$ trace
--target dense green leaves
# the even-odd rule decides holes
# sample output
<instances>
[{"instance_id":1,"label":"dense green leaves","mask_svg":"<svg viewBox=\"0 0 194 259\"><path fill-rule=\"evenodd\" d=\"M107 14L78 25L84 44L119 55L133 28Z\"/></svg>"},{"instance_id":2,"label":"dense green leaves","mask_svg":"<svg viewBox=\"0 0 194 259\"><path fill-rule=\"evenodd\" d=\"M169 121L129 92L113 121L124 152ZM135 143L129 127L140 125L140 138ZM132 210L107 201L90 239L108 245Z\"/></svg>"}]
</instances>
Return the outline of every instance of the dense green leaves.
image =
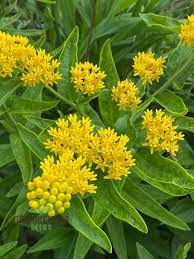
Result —
<instances>
[{"instance_id":1,"label":"dense green leaves","mask_svg":"<svg viewBox=\"0 0 194 259\"><path fill-rule=\"evenodd\" d=\"M77 230L82 234L93 242L101 247L110 253L111 253L112 249L111 244L107 236L93 221L86 210L85 206L81 199L77 197L75 198L74 198L71 204L71 207L67 210L65 214L68 218L68 222Z\"/></svg>"},{"instance_id":2,"label":"dense green leaves","mask_svg":"<svg viewBox=\"0 0 194 259\"><path fill-rule=\"evenodd\" d=\"M145 233L147 233L147 227L144 221L140 215L131 204L124 199L119 193L113 183L106 180L100 180L102 181L98 181L98 190L96 196L95 194L95 198L99 204L107 210L116 218L124 221L141 231Z\"/></svg>"},{"instance_id":3,"label":"dense green leaves","mask_svg":"<svg viewBox=\"0 0 194 259\"><path fill-rule=\"evenodd\" d=\"M185 230L189 230L188 226L186 224L163 207L152 197L144 191L137 185L129 180L127 180L124 185L122 195L125 199L137 209L143 212L143 213L155 218L163 222L164 223L174 227L177 228Z\"/></svg>"},{"instance_id":4,"label":"dense green leaves","mask_svg":"<svg viewBox=\"0 0 194 259\"><path fill-rule=\"evenodd\" d=\"M136 153L137 164L137 168L138 168L142 171L149 177L155 180L159 181L163 183L170 183L180 187L191 189L194 189L194 177L189 174L186 170L177 163L156 153L151 154L149 150L150 149L143 149L143 148Z\"/></svg>"}]
</instances>

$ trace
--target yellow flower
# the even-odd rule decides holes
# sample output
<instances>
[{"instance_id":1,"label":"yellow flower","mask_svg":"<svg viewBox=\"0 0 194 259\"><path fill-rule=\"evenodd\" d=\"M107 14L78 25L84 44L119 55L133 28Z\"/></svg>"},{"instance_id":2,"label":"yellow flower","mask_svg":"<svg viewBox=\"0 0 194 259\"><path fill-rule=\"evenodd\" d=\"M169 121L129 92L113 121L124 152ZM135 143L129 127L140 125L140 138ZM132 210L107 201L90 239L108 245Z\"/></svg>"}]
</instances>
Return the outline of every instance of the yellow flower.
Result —
<instances>
[{"instance_id":1,"label":"yellow flower","mask_svg":"<svg viewBox=\"0 0 194 259\"><path fill-rule=\"evenodd\" d=\"M52 139L48 139L45 143L45 147L50 150L56 154L62 154L68 148L69 148L75 152L76 154L81 155L87 159L88 160L91 155L92 149L91 142L92 142L94 126L91 124L91 120L89 118L85 118L83 117L82 119L78 120L77 116L75 115L70 114L67 120L63 119L59 119L56 123L57 125L56 129L51 127L48 131L49 135L53 138Z\"/></svg>"},{"instance_id":2,"label":"yellow flower","mask_svg":"<svg viewBox=\"0 0 194 259\"><path fill-rule=\"evenodd\" d=\"M103 129L98 130L95 136L95 140L93 143L93 148L94 148L96 152L94 157L92 157L93 162L97 165L97 168L99 168L103 171L107 171L107 175L103 178L108 179L113 179L120 180L122 176L126 176L130 173L129 170L134 164L135 166L135 159L133 159L130 151L128 151L126 145L129 140L127 136L123 135L119 136L113 129L107 128L109 129L105 129L101 128Z\"/></svg>"},{"instance_id":3,"label":"yellow flower","mask_svg":"<svg viewBox=\"0 0 194 259\"><path fill-rule=\"evenodd\" d=\"M22 74L22 78L21 78L25 85L28 85L33 86L39 83L43 83L46 86L51 85L51 86L60 79L61 79L61 75L55 72L55 71L60 64L57 60L52 60L51 61L52 57L50 54L46 54L44 50L38 50L36 54L27 57L23 65L26 71Z\"/></svg>"},{"instance_id":4,"label":"yellow flower","mask_svg":"<svg viewBox=\"0 0 194 259\"><path fill-rule=\"evenodd\" d=\"M28 183L28 187L29 191L27 194L27 198L29 199L29 206L32 208L39 209L43 213L48 213L49 216L54 216L57 214L62 214L70 205L71 196L78 193L82 194L89 193L96 193L96 187L94 184L90 184L90 181L96 181L96 176L92 170L91 172L91 168L85 165L86 160L83 157L79 156L76 159L73 151L66 149L66 151L55 161L53 157L49 156L41 163L42 175L37 177L33 179L33 181Z\"/></svg>"},{"instance_id":5,"label":"yellow flower","mask_svg":"<svg viewBox=\"0 0 194 259\"><path fill-rule=\"evenodd\" d=\"M181 29L180 36L183 40L185 44L190 45L194 44L194 15L190 15L192 16L188 16L188 20L185 24L181 25Z\"/></svg>"},{"instance_id":6,"label":"yellow flower","mask_svg":"<svg viewBox=\"0 0 194 259\"><path fill-rule=\"evenodd\" d=\"M18 69L19 71L23 71L21 79L22 79L25 85L34 86L35 84L42 83L46 86L52 85L60 79L61 75L56 72L57 67L59 66L59 62L56 60L52 60L52 56L50 54L46 54L44 50L40 50L36 51L34 47L28 43L28 38L21 36L16 36L8 34L9 33L0 32L0 77L12 76L14 69Z\"/></svg>"},{"instance_id":7,"label":"yellow flower","mask_svg":"<svg viewBox=\"0 0 194 259\"><path fill-rule=\"evenodd\" d=\"M105 77L106 76L104 72L100 71L100 68L96 66L98 65L94 65L91 63L87 62L81 63L81 61L78 65L77 63L76 66L71 68L70 73L71 71L72 77L72 81L76 90L82 92L83 94L92 95L98 92L103 88L105 87L103 81L102 81Z\"/></svg>"},{"instance_id":8,"label":"yellow flower","mask_svg":"<svg viewBox=\"0 0 194 259\"><path fill-rule=\"evenodd\" d=\"M163 69L165 60L161 57L157 58L155 58L153 53L152 52L146 53L142 52L142 53L139 52L137 56L133 59L134 61L134 66L133 64L134 72L134 76L139 76L143 82L143 84L150 83L148 84L152 84L152 82L156 80L158 82L161 75L165 74L164 73Z\"/></svg>"},{"instance_id":9,"label":"yellow flower","mask_svg":"<svg viewBox=\"0 0 194 259\"><path fill-rule=\"evenodd\" d=\"M94 127L89 119L90 118L83 118L79 121L76 115L70 115L67 120L61 119L57 121L58 128L50 128L48 132L52 139L47 140L45 143L46 148L49 149L57 155L65 153L67 148L71 149L76 155L80 155L84 157L89 165L93 165L102 170L107 172L107 176L104 177L107 179L121 179L122 176L126 176L129 172L129 168L134 164L131 153L127 150L126 145L128 141L128 137L124 135L118 136L116 132L112 129L101 129L94 133Z\"/></svg>"},{"instance_id":10,"label":"yellow flower","mask_svg":"<svg viewBox=\"0 0 194 259\"><path fill-rule=\"evenodd\" d=\"M144 113L142 126L146 129L147 133L147 135L146 139L147 143L145 145L150 147L151 148L151 152L156 151L166 151L172 154L173 155L175 155L179 148L178 143L177 145L178 140L183 140L184 134L183 136L182 132L178 132L175 130L179 127L173 125L174 119L172 116L166 115L165 114L162 110L156 110L155 115L154 114L152 110L148 110Z\"/></svg>"},{"instance_id":11,"label":"yellow flower","mask_svg":"<svg viewBox=\"0 0 194 259\"><path fill-rule=\"evenodd\" d=\"M131 81L128 81L126 78L126 80L119 82L118 82L117 86L112 88L112 99L116 101L118 106L120 110L133 109L137 107L141 102L140 98L138 97L137 96L138 90L135 84Z\"/></svg>"}]
</instances>

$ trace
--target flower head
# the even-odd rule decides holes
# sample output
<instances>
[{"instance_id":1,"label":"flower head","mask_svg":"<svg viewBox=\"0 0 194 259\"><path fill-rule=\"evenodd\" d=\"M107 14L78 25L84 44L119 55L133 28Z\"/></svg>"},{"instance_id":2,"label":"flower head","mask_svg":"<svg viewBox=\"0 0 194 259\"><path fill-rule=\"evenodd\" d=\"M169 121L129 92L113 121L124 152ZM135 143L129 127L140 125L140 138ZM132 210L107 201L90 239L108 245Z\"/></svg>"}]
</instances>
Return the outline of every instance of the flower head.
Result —
<instances>
[{"instance_id":1,"label":"flower head","mask_svg":"<svg viewBox=\"0 0 194 259\"><path fill-rule=\"evenodd\" d=\"M66 152L59 156L58 160L56 162L52 156L49 156L41 163L42 175L37 177L31 182L28 183L28 187L29 191L27 194L27 198L29 199L29 206L32 208L39 209L43 213L48 213L49 216L53 216L64 213L65 209L69 208L70 204L71 196L78 193L82 194L87 193L95 193L96 187L95 185L90 183L90 181L96 181L96 176L90 168L85 165L85 159L80 156L75 158L73 151L67 149Z\"/></svg>"},{"instance_id":2,"label":"flower head","mask_svg":"<svg viewBox=\"0 0 194 259\"><path fill-rule=\"evenodd\" d=\"M92 95L98 92L103 88L105 87L103 81L103 80L105 77L106 76L104 72L100 71L100 68L96 66L98 65L94 65L91 63L87 62L81 63L81 61L78 65L77 63L76 66L71 68L70 72L71 72L72 77L72 81L76 90L82 92L83 94Z\"/></svg>"},{"instance_id":3,"label":"flower head","mask_svg":"<svg viewBox=\"0 0 194 259\"><path fill-rule=\"evenodd\" d=\"M113 129L107 128L109 129L105 129L101 128L103 129L98 130L95 136L95 140L93 146L94 147L96 152L92 159L93 161L97 166L97 168L99 168L103 171L107 171L107 175L103 178L108 179L113 179L120 180L122 176L126 176L130 173L129 171L132 166L135 165L135 159L132 158L132 156L131 152L127 150L126 144L127 144L129 140L127 136L123 135L119 136Z\"/></svg>"},{"instance_id":4,"label":"flower head","mask_svg":"<svg viewBox=\"0 0 194 259\"><path fill-rule=\"evenodd\" d=\"M165 60L161 57L157 58L155 58L153 53L152 52L146 53L142 52L142 53L139 52L137 56L133 59L134 61L134 66L133 64L134 72L134 76L139 76L143 82L143 84L150 83L148 84L152 84L152 82L156 80L158 82L161 75L165 74L164 73L163 69Z\"/></svg>"},{"instance_id":5,"label":"flower head","mask_svg":"<svg viewBox=\"0 0 194 259\"><path fill-rule=\"evenodd\" d=\"M181 29L180 36L183 40L186 43L184 44L190 45L194 44L194 15L190 15L192 16L188 16L188 20L185 24L181 25Z\"/></svg>"},{"instance_id":6,"label":"flower head","mask_svg":"<svg viewBox=\"0 0 194 259\"><path fill-rule=\"evenodd\" d=\"M119 82L118 82L117 86L112 88L112 99L116 101L118 106L120 110L133 109L137 107L141 102L140 98L138 97L137 96L138 90L135 84L131 81L128 81L126 78L126 80Z\"/></svg>"},{"instance_id":7,"label":"flower head","mask_svg":"<svg viewBox=\"0 0 194 259\"><path fill-rule=\"evenodd\" d=\"M9 33L0 32L0 77L12 76L14 69L18 69L19 71L23 71L21 79L22 79L25 85L34 86L35 84L42 83L47 86L52 85L56 82L61 78L60 74L56 72L57 67L59 66L59 62L57 60L53 60L50 54L46 54L44 50L37 50L31 45L29 43L27 38L22 36L16 36L8 34Z\"/></svg>"},{"instance_id":8,"label":"flower head","mask_svg":"<svg viewBox=\"0 0 194 259\"><path fill-rule=\"evenodd\" d=\"M183 136L182 132L178 132L175 130L179 127L174 125L173 126L174 119L172 116L166 115L165 114L162 110L156 110L155 115L154 114L152 110L148 110L144 113L142 126L146 129L147 133L147 135L146 139L147 143L145 145L150 147L151 148L151 152L156 151L166 151L172 154L173 156L177 152L179 148L178 143L177 145L178 140L183 140L184 134Z\"/></svg>"},{"instance_id":9,"label":"flower head","mask_svg":"<svg viewBox=\"0 0 194 259\"><path fill-rule=\"evenodd\" d=\"M126 145L129 139L125 134L120 136L112 129L101 129L94 133L94 127L91 123L90 118L83 118L79 120L76 115L69 115L67 120L61 119L56 122L58 127L54 128L50 128L48 132L52 138L46 141L45 144L46 148L49 149L57 155L61 155L65 152L67 148L72 150L77 156L82 156L86 159L88 166L93 165L95 169L100 168L104 172L106 171L108 175L104 177L107 179L121 179L122 176L126 176L129 172L130 167L133 165L135 160L132 157L131 152L127 150Z\"/></svg>"}]
</instances>

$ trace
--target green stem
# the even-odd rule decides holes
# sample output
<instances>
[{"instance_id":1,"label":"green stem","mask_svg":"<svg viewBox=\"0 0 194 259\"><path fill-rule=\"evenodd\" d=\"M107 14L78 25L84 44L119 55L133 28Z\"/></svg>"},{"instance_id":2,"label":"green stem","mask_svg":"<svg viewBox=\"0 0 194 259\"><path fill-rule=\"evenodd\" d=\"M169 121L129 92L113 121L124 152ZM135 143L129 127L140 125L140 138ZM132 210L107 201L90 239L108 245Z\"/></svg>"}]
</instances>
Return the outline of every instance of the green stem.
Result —
<instances>
[{"instance_id":1,"label":"green stem","mask_svg":"<svg viewBox=\"0 0 194 259\"><path fill-rule=\"evenodd\" d=\"M66 98L61 95L57 92L51 87L47 86L46 88L54 95L62 101L67 104L74 108L75 108L75 104L70 101Z\"/></svg>"}]
</instances>

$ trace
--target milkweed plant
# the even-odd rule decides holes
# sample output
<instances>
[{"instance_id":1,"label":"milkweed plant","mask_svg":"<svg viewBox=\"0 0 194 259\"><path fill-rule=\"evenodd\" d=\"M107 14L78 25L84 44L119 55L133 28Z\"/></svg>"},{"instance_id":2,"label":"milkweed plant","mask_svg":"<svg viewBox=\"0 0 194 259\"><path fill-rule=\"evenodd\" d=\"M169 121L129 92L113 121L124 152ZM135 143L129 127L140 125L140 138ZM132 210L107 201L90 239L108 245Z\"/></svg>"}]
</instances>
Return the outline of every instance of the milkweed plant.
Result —
<instances>
[{"instance_id":1,"label":"milkweed plant","mask_svg":"<svg viewBox=\"0 0 194 259\"><path fill-rule=\"evenodd\" d=\"M2 239L0 250L0 258L87 258L98 258L97 254L105 255L113 253L114 258L186 258L187 253L193 255L191 246L194 217L194 157L192 131L194 133L193 102L194 40L194 14L188 15L187 19L177 19L148 12L144 14L136 14L137 4L127 5L126 1L110 2L110 19L129 19L133 28L129 28L130 43L128 48L124 42L127 38L128 28L123 36L114 28L106 35L106 20L98 21L94 31L89 30L89 42L86 42L81 31L85 25L78 24L67 35L63 34L63 41L54 49L52 44L43 44L47 39L45 34L34 41L30 31L19 29L14 31L3 26L3 19L13 19L13 17L0 19L0 92L1 139L0 148L1 184L0 208ZM145 38L139 38L138 33L145 29L148 36L154 38L148 45ZM121 2L132 11L122 14ZM43 2L53 2L48 8L53 9L58 5L53 1L39 1ZM103 37L96 38L105 25ZM126 53L119 57L118 47ZM162 33L158 43L155 35ZM98 1L97 12L103 1ZM93 46L84 52L84 46ZM79 10L82 18L84 8ZM128 1L138 2L140 6L142 1Z\"/></svg>"}]
</instances>

